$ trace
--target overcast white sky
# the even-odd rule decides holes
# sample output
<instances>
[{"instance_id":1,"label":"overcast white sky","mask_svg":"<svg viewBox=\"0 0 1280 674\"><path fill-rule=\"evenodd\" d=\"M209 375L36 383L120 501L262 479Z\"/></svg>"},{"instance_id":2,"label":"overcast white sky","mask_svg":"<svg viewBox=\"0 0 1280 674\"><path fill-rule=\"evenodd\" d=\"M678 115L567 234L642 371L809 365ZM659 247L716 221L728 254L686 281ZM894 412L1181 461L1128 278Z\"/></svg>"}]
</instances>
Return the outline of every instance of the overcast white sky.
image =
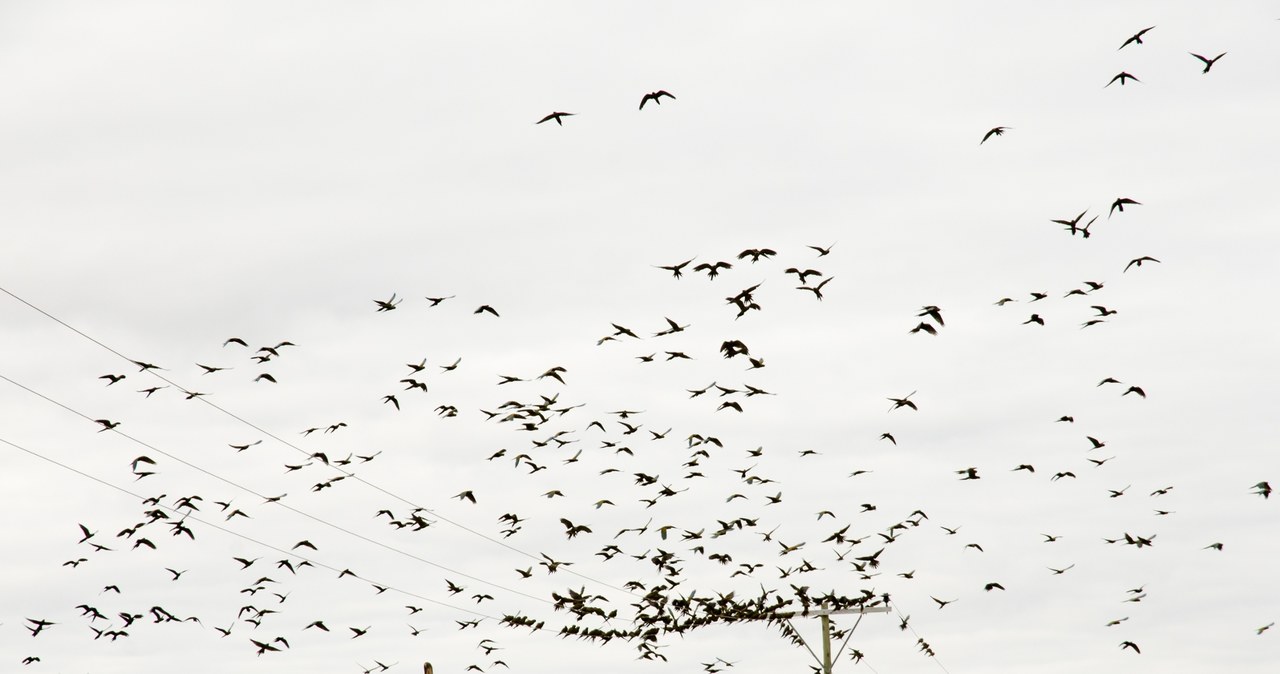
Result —
<instances>
[{"instance_id":1,"label":"overcast white sky","mask_svg":"<svg viewBox=\"0 0 1280 674\"><path fill-rule=\"evenodd\" d=\"M1274 304L1280 99L1280 8L1269 2L706 3L7 2L0 6L0 443L4 573L0 578L0 671L58 672L362 672L376 660L408 673L430 659L439 671L526 671L692 672L721 657L737 672L802 671L813 659L763 625L713 626L663 640L665 663L637 662L634 644L595 645L554 636L574 616L551 610L550 593L585 587L625 622L634 613L625 583L661 584L655 564L628 556L665 549L683 559L679 594L756 596L764 589L891 593L900 616L866 615L838 669L874 672L1273 672L1280 631L1256 632L1280 617L1276 499L1250 493L1261 480L1280 486ZM193 542L156 523L141 530L155 551L116 535L151 508L87 475L143 497L201 495ZM529 433L480 412L543 396L577 407ZM118 641L93 636L155 606L201 623L135 622ZM347 467L359 477L309 491L338 473L305 457L378 456ZM293 575L274 564L302 539L317 567ZM423 532L393 529L379 509L405 519L415 505L433 510ZM101 346L165 368L173 385L146 398L139 390L166 385ZM943 308L939 335L908 334L924 304ZM760 309L736 320L725 298L755 284ZM719 357L721 342L741 339L766 367ZM801 289L789 267L822 271L823 301ZM883 548L881 567L864 579L848 561ZM508 613L547 621L541 633L497 625ZM711 383L777 395L688 395ZM1088 240L1052 223L1087 210ZM845 525L861 542L850 551L820 541ZM928 513L889 544L880 535L918 509ZM286 339L298 345L259 365L249 354ZM758 524L714 539L717 520L754 519ZM425 357L425 394L399 382ZM278 637L291 648L259 657L251 641ZM236 616L243 605L272 610L257 628ZM556 365L564 377L497 386L502 374L531 380ZM691 267L721 260L734 263L714 281ZM661 88L676 97L637 111L641 95ZM1151 548L1103 543L1127 534L1155 538ZM778 253L753 265L736 254L764 246ZM596 345L617 323L640 334ZM690 447L689 435L716 436L724 447ZM631 436L610 411L637 410ZM561 516L593 531L567 540ZM527 520L503 540L502 513ZM534 123L553 111L574 112L562 125ZM82 523L109 552L78 543ZM681 280L657 268L693 259ZM542 554L574 564L548 575ZM95 606L109 618L90 622L75 605ZM32 639L27 618L57 623ZM1098 305L1119 312L1084 329ZM92 419L118 420L120 433L100 432ZM1222 57L1207 75L1193 53ZM663 484L682 492L645 507ZM885 410L909 393L919 409ZM688 329L660 338L667 316ZM612 543L625 553L607 561L594 554ZM1141 82L1103 86L1122 70ZM1143 44L1116 47L1148 25ZM1119 196L1142 203L1108 214ZM337 433L299 433L343 421ZM796 624L816 641L816 620ZM397 310L374 311L395 292Z\"/></svg>"}]
</instances>

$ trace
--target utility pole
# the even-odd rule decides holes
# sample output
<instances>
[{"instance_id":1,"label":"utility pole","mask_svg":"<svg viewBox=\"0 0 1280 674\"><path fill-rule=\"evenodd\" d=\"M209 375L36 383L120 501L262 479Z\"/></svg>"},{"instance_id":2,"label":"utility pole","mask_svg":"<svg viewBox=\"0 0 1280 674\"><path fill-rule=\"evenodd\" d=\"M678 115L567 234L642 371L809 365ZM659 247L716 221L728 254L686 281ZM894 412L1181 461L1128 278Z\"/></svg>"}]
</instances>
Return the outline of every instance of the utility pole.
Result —
<instances>
[{"instance_id":1,"label":"utility pole","mask_svg":"<svg viewBox=\"0 0 1280 674\"><path fill-rule=\"evenodd\" d=\"M799 634L798 630L794 630L801 643L822 666L822 674L832 674L833 668L830 634L830 615L886 613L893 611L887 604L867 607L836 609L819 608L803 611L777 615L782 618L787 619L791 617L809 617L816 616L820 618L822 631L822 656L819 658Z\"/></svg>"}]
</instances>

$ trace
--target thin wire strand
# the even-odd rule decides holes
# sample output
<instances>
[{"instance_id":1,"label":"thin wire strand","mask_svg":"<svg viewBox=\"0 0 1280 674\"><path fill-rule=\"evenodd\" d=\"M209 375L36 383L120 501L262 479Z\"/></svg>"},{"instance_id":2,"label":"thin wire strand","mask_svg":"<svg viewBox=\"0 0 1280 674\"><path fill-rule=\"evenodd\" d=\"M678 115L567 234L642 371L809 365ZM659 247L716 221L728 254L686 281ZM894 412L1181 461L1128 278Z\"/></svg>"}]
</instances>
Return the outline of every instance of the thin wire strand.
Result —
<instances>
[{"instance_id":1,"label":"thin wire strand","mask_svg":"<svg viewBox=\"0 0 1280 674\"><path fill-rule=\"evenodd\" d=\"M912 633L914 635L919 639L919 643L924 641L923 639L915 630L905 618L901 611L898 610L896 599L892 605L893 609L900 619ZM930 656L930 659L938 665L946 674L950 674L949 670L942 664L935 654Z\"/></svg>"},{"instance_id":2,"label":"thin wire strand","mask_svg":"<svg viewBox=\"0 0 1280 674\"><path fill-rule=\"evenodd\" d=\"M552 604L549 600L508 587L446 566L368 537L277 500L275 505L335 530L390 551L449 573L546 604ZM183 459L121 431L117 428L111 428L112 432L143 447L247 493L267 501L272 499L254 490ZM22 384L0 373L0 379L88 421L95 421L83 413Z\"/></svg>"},{"instance_id":3,"label":"thin wire strand","mask_svg":"<svg viewBox=\"0 0 1280 674\"><path fill-rule=\"evenodd\" d=\"M181 512L176 508L161 504L155 504L159 507L180 516L183 521L190 520L224 533L288 556L303 560L316 567L340 573L344 570L259 540L203 519L189 513ZM26 447L0 437L0 442L63 469L137 499L142 502L146 502L147 498L103 479L46 456ZM489 619L499 620L493 616L468 608L456 606L392 586L376 583L371 579L356 575L359 580L426 602Z\"/></svg>"},{"instance_id":4,"label":"thin wire strand","mask_svg":"<svg viewBox=\"0 0 1280 674\"><path fill-rule=\"evenodd\" d=\"M340 473L401 502L430 513L439 520L531 559L541 561L541 557L523 550L441 515L437 511L420 505L408 499L335 466L326 464L330 468ZM136 366L139 362L134 360L5 288L0 285L0 291L40 314L107 351ZM304 455L310 457L311 453L298 447L290 442L201 396L196 399L218 411ZM635 592L585 575L579 572L565 568L566 573L607 588L634 596L641 596ZM157 372L152 368L142 368L159 379L183 391L189 390Z\"/></svg>"},{"instance_id":5,"label":"thin wire strand","mask_svg":"<svg viewBox=\"0 0 1280 674\"><path fill-rule=\"evenodd\" d=\"M832 659L833 663L839 660L840 656L849 642L853 633L860 624L865 614L860 612L856 621L853 627L851 627L846 635L844 642L841 645L836 654Z\"/></svg>"}]
</instances>

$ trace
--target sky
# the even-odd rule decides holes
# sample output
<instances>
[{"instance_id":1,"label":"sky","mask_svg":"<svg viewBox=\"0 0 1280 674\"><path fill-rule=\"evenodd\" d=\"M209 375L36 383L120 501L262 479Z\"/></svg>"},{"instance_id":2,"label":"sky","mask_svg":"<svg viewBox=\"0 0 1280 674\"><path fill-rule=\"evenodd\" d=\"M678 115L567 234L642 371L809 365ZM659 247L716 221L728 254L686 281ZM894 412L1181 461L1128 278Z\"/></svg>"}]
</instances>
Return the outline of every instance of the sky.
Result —
<instances>
[{"instance_id":1,"label":"sky","mask_svg":"<svg viewBox=\"0 0 1280 674\"><path fill-rule=\"evenodd\" d=\"M1280 9L1267 2L889 3L646 3L12 2L0 6L0 426L1 669L40 672L349 672L468 671L583 672L805 671L815 660L766 623L717 624L662 637L652 662L631 644L559 637L562 626L628 629L643 594L665 582L655 555L672 553L676 597L889 593L891 613L836 618L853 633L835 668L872 672L1271 672L1279 652L1280 588L1273 573L1280 497L1263 498L1255 484L1280 484L1275 402L1276 177ZM616 617L577 619L552 604L572 589ZM818 620L796 617L794 626L816 649ZM729 299L749 288L757 306L740 317ZM499 624L513 614L544 623L540 631ZM1087 239L1061 226L1083 212ZM721 345L737 340L750 352L726 359ZM544 418L500 419L541 404ZM416 510L428 526L395 528ZM715 278L694 267L725 261ZM854 568L879 549L878 567Z\"/></svg>"}]
</instances>

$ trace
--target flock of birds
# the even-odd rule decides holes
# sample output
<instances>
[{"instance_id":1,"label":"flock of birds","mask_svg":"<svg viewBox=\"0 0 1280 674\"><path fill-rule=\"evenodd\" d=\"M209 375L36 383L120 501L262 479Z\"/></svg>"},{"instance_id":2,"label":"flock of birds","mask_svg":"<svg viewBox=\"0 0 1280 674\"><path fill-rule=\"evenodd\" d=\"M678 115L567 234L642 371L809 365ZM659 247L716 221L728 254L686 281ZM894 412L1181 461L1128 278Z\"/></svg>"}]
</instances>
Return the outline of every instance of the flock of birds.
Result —
<instances>
[{"instance_id":1,"label":"flock of birds","mask_svg":"<svg viewBox=\"0 0 1280 674\"><path fill-rule=\"evenodd\" d=\"M920 508L871 524L880 514L876 503L861 503L852 514L821 510L816 520L831 520L825 537L794 538L789 523L770 516L789 493L761 466L767 451L744 438L723 438L657 418L641 409L610 409L575 395L570 368L554 363L517 374L493 372L493 401L472 407L449 401L450 379L461 369L485 367L454 353L437 361L416 354L394 359L405 368L381 399L369 401L389 414L429 413L443 422L460 419L510 431L512 443L479 459L487 469L537 474L560 473L611 496L588 499L553 488L539 495L567 503L556 523L573 556L539 552L535 561L513 569L515 580L574 575L570 585L549 595L555 613L538 617L510 611L494 622L482 617L455 621L461 633L490 623L597 643L628 642L643 660L665 660L664 640L710 625L763 621L797 644L803 641L790 620L814 609L896 608L890 588L912 581L918 572L893 556L893 544L909 536L958 536L961 526L939 526ZM317 615L295 615L288 609L292 577L323 572L323 547L304 537L276 559L247 555L209 561L243 578L243 603L219 615L186 615L149 599L133 600L113 584L74 607L87 637L114 643L146 625L197 624L262 656L286 653L293 643L317 635L354 640L391 625L345 624ZM638 348L620 357L642 367L708 358L723 360L726 376L704 384L672 388L701 414L733 416L780 394L754 378L768 366L766 355L739 337L711 339L691 322L655 315L642 324L611 323L594 342L598 349ZM96 555L125 552L181 583L188 572L147 556L165 550L167 539L195 541L211 513L227 528L294 500L286 492L264 498L258 508L236 504L235 494L156 494L141 501L141 511L118 523L78 523L67 545L78 551L61 565L84 574ZM131 360L136 369L99 375L109 389L146 377L147 386L129 389L144 400L205 400L225 377L242 376L260 386L282 386L271 366L303 348L286 339L255 346L238 336L223 339L221 355L238 352L245 365L203 359L188 370L200 388L180 384L170 370L145 360ZM784 264L774 247L747 248L721 259L695 257L653 266L670 279L689 285L696 274L722 287L745 267L783 282L794 301L819 303L841 287L823 266L839 249L831 243L796 250ZM282 467L292 493L304 482L313 495L356 481L353 469L384 457L383 451L335 453L260 435L225 442L237 455L276 440L300 454ZM1011 305L1028 304L1021 325L1040 326L1058 318L1040 307L1049 299L1080 305L1067 311L1084 329L1111 321L1121 312L1105 300L1105 281L1089 280L1054 293L1042 288L994 301L1001 312ZM1080 465L1047 470L1030 463L1005 466L955 466L953 479L969 482L987 479L992 469L1046 481L1079 480L1117 458L1093 454L1110 445L1093 431L1078 433L1084 456ZM435 511L391 505L368 513L371 519L406 537L440 525ZM166 459L151 452L127 460L130 482L145 485L164 480L167 490L179 489L181 472L165 475ZM911 311L903 339L942 339L947 326L941 306L925 305ZM466 597L477 607L503 604L502 592L447 577L438 590L441 603ZM724 294L723 305L744 326L762 314L761 282ZM614 587L590 589L574 567L623 563L629 558L632 577ZM737 477L718 497L732 513L716 515L680 510L687 491L723 489L722 474ZM496 633L476 640L477 659L465 670L482 672L511 667ZM532 520L504 501L505 512L487 537L520 544ZM818 590L805 583L807 573L840 567L858 591ZM1105 534L1102 544L1144 549L1157 545L1158 532L1135 529ZM1140 384L1105 376L1094 387L1134 402L1152 394ZM606 532L592 518L603 509L636 510L634 525ZM344 419L298 428L299 442L316 442L349 429ZM1099 217L1086 209L1073 217L1049 220L1088 240ZM464 484L453 497L461 508L511 497ZM912 393L886 395L890 415L927 414ZM329 570L335 583L366 583L380 600L390 589L349 568ZM67 624L51 615L24 618L32 638ZM404 311L404 296L372 300L374 314ZM432 295L418 309L448 312L456 295ZM1115 264L1122 275L1162 260L1145 255ZM503 317L491 304L463 307L480 321ZM1111 200L1107 219L1142 203L1127 196ZM677 98L660 89L642 96L638 109ZM99 432L128 430L127 420L93 419ZM382 657L360 667L364 674L390 670L398 664ZM426 609L385 598L408 620ZM701 665L710 674L730 668L735 662L718 657ZM1122 603L1138 603L1149 595L1142 585L1125 591ZM1244 490L1268 500L1273 487L1262 479ZM1157 505L1175 486L1141 490ZM1143 44L1151 26L1126 39L1120 49ZM574 113L552 112L536 122L561 124ZM1141 648L1134 637L1120 639L1118 648L1139 655ZM1194 53L1206 75L1225 53L1209 58ZM982 135L981 145L1014 127L996 126ZM1107 490L1106 499L1131 498L1127 486ZM1076 567L1071 563L1047 568L1048 575L1063 576ZM981 586L983 593L1007 591L998 578ZM931 597L941 611L962 597ZM1141 81L1123 71L1106 85ZM678 460L664 459L658 448L684 450ZM833 637L843 640L852 628L833 623ZM934 646L919 636L918 650L934 657ZM897 448L899 438L887 430L878 439ZM959 550L984 553L981 542L966 542ZM713 573L723 585L694 587ZM20 660L25 666L40 663L42 654L33 653ZM1122 630L1130 618L1122 615L1106 624ZM1068 413L1053 422L1073 427L1077 420ZM1225 545L1214 540L1202 549L1223 552ZM908 616L898 613L901 630L912 629ZM759 587L758 593L740 590L746 580ZM628 484L639 498L622 501ZM867 479L868 470L858 470L849 479ZM1062 537L1040 532L1048 545ZM582 473L587 464L598 467L593 477ZM802 448L799 459L819 454ZM1157 518L1173 513L1156 507ZM409 624L411 637L423 631Z\"/></svg>"}]
</instances>

